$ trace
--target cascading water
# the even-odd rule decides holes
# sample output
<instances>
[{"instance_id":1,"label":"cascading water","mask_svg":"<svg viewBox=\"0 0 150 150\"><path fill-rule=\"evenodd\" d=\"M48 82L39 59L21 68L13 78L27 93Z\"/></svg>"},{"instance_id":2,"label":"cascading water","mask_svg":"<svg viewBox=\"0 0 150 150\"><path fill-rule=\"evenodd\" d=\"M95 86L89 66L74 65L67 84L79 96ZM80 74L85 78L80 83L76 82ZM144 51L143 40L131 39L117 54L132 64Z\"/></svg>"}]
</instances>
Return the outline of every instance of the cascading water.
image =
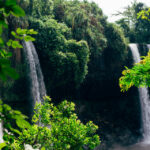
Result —
<instances>
[{"instance_id":1,"label":"cascading water","mask_svg":"<svg viewBox=\"0 0 150 150\"><path fill-rule=\"evenodd\" d=\"M43 96L47 95L46 94L46 92L43 76L40 65L37 53L36 54L36 50L32 42L24 42L23 44L25 56L26 58L26 62L28 63L29 71L30 85L31 83L30 87L32 103L31 109L33 109L34 106L36 102L42 102ZM0 125L0 143L3 143L3 127L1 122Z\"/></svg>"},{"instance_id":2,"label":"cascading water","mask_svg":"<svg viewBox=\"0 0 150 150\"><path fill-rule=\"evenodd\" d=\"M46 92L43 76L40 65L37 53L35 48L32 42L25 42L23 43L25 56L26 58L26 62L28 63L29 69L29 74L30 82L31 86L30 84L31 97L33 101L33 104L32 105L34 106L36 102L41 102L43 98L43 96L47 95L46 94Z\"/></svg>"},{"instance_id":3,"label":"cascading water","mask_svg":"<svg viewBox=\"0 0 150 150\"><path fill-rule=\"evenodd\" d=\"M141 105L142 119L143 140L144 143L148 143L149 145L150 141L150 103L149 99L148 88L144 87L146 88L138 88L139 92L140 101ZM138 49L137 44L130 44L129 46L131 50L133 57L134 63L136 63L140 62L140 55Z\"/></svg>"},{"instance_id":4,"label":"cascading water","mask_svg":"<svg viewBox=\"0 0 150 150\"><path fill-rule=\"evenodd\" d=\"M3 129L2 122L0 122L0 143L3 143Z\"/></svg>"},{"instance_id":5,"label":"cascading water","mask_svg":"<svg viewBox=\"0 0 150 150\"><path fill-rule=\"evenodd\" d=\"M150 51L150 44L147 44L147 47Z\"/></svg>"}]
</instances>

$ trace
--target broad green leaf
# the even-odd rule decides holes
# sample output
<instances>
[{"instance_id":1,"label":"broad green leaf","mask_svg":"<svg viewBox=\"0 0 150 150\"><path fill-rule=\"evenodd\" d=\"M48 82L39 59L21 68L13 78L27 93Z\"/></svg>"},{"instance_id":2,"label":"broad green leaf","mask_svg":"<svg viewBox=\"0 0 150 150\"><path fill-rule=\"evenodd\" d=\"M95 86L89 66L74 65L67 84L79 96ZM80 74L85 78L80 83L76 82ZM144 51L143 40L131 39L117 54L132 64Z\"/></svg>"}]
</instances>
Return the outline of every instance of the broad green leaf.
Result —
<instances>
[{"instance_id":1,"label":"broad green leaf","mask_svg":"<svg viewBox=\"0 0 150 150\"><path fill-rule=\"evenodd\" d=\"M11 33L15 38L16 34L13 30Z\"/></svg>"},{"instance_id":2,"label":"broad green leaf","mask_svg":"<svg viewBox=\"0 0 150 150\"><path fill-rule=\"evenodd\" d=\"M27 36L24 37L24 40L27 41L34 41L36 40L32 37L27 35Z\"/></svg>"},{"instance_id":3,"label":"broad green leaf","mask_svg":"<svg viewBox=\"0 0 150 150\"><path fill-rule=\"evenodd\" d=\"M9 105L5 104L2 106L6 109L4 110L10 111L11 109L11 107Z\"/></svg>"},{"instance_id":4,"label":"broad green leaf","mask_svg":"<svg viewBox=\"0 0 150 150\"><path fill-rule=\"evenodd\" d=\"M21 135L21 132L19 130L12 128L10 128L11 131L17 133L19 135Z\"/></svg>"},{"instance_id":5,"label":"broad green leaf","mask_svg":"<svg viewBox=\"0 0 150 150\"><path fill-rule=\"evenodd\" d=\"M28 29L28 34L38 34L38 32L33 30L34 29L30 29L29 31Z\"/></svg>"},{"instance_id":6,"label":"broad green leaf","mask_svg":"<svg viewBox=\"0 0 150 150\"><path fill-rule=\"evenodd\" d=\"M16 121L17 126L20 128L24 129L25 128L29 128L30 126L29 122L27 122L27 121L22 119L18 117L18 119Z\"/></svg>"},{"instance_id":7,"label":"broad green leaf","mask_svg":"<svg viewBox=\"0 0 150 150\"><path fill-rule=\"evenodd\" d=\"M14 110L14 113L18 115L22 114L21 113L20 111L16 110Z\"/></svg>"},{"instance_id":8,"label":"broad green leaf","mask_svg":"<svg viewBox=\"0 0 150 150\"><path fill-rule=\"evenodd\" d=\"M25 12L24 11L20 6L16 5L15 4L12 8L12 11L13 15L17 16L15 17L25 16Z\"/></svg>"},{"instance_id":9,"label":"broad green leaf","mask_svg":"<svg viewBox=\"0 0 150 150\"><path fill-rule=\"evenodd\" d=\"M25 29L17 28L16 33L17 31L17 34L21 35L25 35L27 31L27 29Z\"/></svg>"},{"instance_id":10,"label":"broad green leaf","mask_svg":"<svg viewBox=\"0 0 150 150\"><path fill-rule=\"evenodd\" d=\"M20 41L12 41L12 47L15 48L23 48L23 46L18 42Z\"/></svg>"},{"instance_id":11,"label":"broad green leaf","mask_svg":"<svg viewBox=\"0 0 150 150\"><path fill-rule=\"evenodd\" d=\"M8 6L16 5L16 0L6 0L5 5Z\"/></svg>"},{"instance_id":12,"label":"broad green leaf","mask_svg":"<svg viewBox=\"0 0 150 150\"><path fill-rule=\"evenodd\" d=\"M11 39L7 42L7 46L9 46L9 48L12 44L12 40Z\"/></svg>"},{"instance_id":13,"label":"broad green leaf","mask_svg":"<svg viewBox=\"0 0 150 150\"><path fill-rule=\"evenodd\" d=\"M6 146L6 143L0 143L0 150Z\"/></svg>"}]
</instances>

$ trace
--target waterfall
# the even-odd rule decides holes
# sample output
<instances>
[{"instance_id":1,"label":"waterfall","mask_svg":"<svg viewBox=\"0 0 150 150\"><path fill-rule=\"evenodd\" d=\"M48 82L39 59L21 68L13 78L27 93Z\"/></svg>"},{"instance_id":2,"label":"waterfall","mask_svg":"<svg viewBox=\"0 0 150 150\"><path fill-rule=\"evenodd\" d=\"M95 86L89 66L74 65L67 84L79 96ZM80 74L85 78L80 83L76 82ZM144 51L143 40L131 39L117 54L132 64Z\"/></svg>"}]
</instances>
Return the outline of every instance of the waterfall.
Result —
<instances>
[{"instance_id":1,"label":"waterfall","mask_svg":"<svg viewBox=\"0 0 150 150\"><path fill-rule=\"evenodd\" d=\"M147 47L150 51L150 44L147 44Z\"/></svg>"},{"instance_id":2,"label":"waterfall","mask_svg":"<svg viewBox=\"0 0 150 150\"><path fill-rule=\"evenodd\" d=\"M25 55L27 64L28 64L29 72L30 85L31 97L33 101L33 106L34 106L36 102L41 102L41 101L46 94L46 92L43 76L40 65L37 53L35 48L32 42L25 42L23 43L24 51Z\"/></svg>"},{"instance_id":3,"label":"waterfall","mask_svg":"<svg viewBox=\"0 0 150 150\"><path fill-rule=\"evenodd\" d=\"M0 143L3 143L3 131L2 120L0 120L1 121L0 124Z\"/></svg>"},{"instance_id":4,"label":"waterfall","mask_svg":"<svg viewBox=\"0 0 150 150\"><path fill-rule=\"evenodd\" d=\"M43 76L40 65L37 53L35 48L32 42L25 42L23 43L24 51L25 55L27 64L28 64L29 72L30 86L31 95L32 103L32 108L31 108L32 110L36 102L42 102L43 96L47 95L46 94L46 92ZM0 143L3 143L3 129L2 122L0 122Z\"/></svg>"},{"instance_id":5,"label":"waterfall","mask_svg":"<svg viewBox=\"0 0 150 150\"><path fill-rule=\"evenodd\" d=\"M141 105L142 121L143 141L145 143L150 143L150 103L149 99L148 88L144 87L146 88L138 88L139 92L140 103ZM138 63L140 60L140 55L138 49L137 44L130 44L129 46L131 50L133 57L134 63Z\"/></svg>"}]
</instances>

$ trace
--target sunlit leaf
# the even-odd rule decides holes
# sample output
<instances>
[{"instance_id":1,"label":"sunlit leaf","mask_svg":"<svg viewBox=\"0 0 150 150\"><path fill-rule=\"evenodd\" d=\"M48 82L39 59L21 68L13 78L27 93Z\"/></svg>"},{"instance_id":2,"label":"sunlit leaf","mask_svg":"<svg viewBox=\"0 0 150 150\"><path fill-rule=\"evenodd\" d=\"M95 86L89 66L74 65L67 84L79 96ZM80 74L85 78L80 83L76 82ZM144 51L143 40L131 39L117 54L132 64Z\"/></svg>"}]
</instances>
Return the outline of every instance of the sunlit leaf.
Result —
<instances>
[{"instance_id":1,"label":"sunlit leaf","mask_svg":"<svg viewBox=\"0 0 150 150\"><path fill-rule=\"evenodd\" d=\"M12 41L12 45L10 45L14 48L23 48L23 46L18 42L20 41Z\"/></svg>"},{"instance_id":2,"label":"sunlit leaf","mask_svg":"<svg viewBox=\"0 0 150 150\"><path fill-rule=\"evenodd\" d=\"M0 150L6 146L6 143L0 143Z\"/></svg>"},{"instance_id":3,"label":"sunlit leaf","mask_svg":"<svg viewBox=\"0 0 150 150\"><path fill-rule=\"evenodd\" d=\"M36 40L32 37L27 35L27 36L24 37L24 40L27 41L34 41Z\"/></svg>"}]
</instances>

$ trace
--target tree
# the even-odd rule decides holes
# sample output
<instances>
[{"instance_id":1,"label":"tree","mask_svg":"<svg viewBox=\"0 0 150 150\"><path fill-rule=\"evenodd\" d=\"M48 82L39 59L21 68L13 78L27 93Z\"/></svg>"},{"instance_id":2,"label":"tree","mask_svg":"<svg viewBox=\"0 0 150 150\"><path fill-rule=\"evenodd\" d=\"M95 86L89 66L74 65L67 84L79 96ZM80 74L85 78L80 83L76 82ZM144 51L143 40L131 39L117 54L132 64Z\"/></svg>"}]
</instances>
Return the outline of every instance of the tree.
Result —
<instances>
[{"instance_id":1,"label":"tree","mask_svg":"<svg viewBox=\"0 0 150 150\"><path fill-rule=\"evenodd\" d=\"M66 6L64 10L64 15L63 20L67 25L67 26L71 28L73 38L77 40L77 41L82 40L88 41L87 42L90 48L91 56L92 57L96 55L100 55L106 46L107 41L104 35L104 26L106 23L106 19L103 15L102 11L98 6L98 5L93 2L94 3L90 3L86 1L81 2L79 1L67 1L63 4Z\"/></svg>"},{"instance_id":2,"label":"tree","mask_svg":"<svg viewBox=\"0 0 150 150\"><path fill-rule=\"evenodd\" d=\"M43 150L50 150L54 149L61 150L82 150L86 147L91 150L93 150L96 146L100 144L99 136L95 134L98 127L91 122L91 121L84 125L78 118L76 114L74 113L75 109L75 104L71 102L64 101L57 106L54 106L50 99L47 95L44 99L43 104L39 103L36 104L34 114L32 120L32 124L26 121L27 117L22 114L22 113L18 111L12 110L10 106L4 104L0 100L0 113L1 111L0 117L4 122L4 137L5 142L0 144L0 148L7 149L16 150L23 150L26 144L30 144L33 148L37 148Z\"/></svg>"},{"instance_id":3,"label":"tree","mask_svg":"<svg viewBox=\"0 0 150 150\"><path fill-rule=\"evenodd\" d=\"M126 68L122 73L122 74L124 76L120 77L119 82L119 86L120 84L121 91L126 91L133 86L140 87L148 87L146 86L150 87L150 53L149 51L147 56L143 56L142 58L144 58L138 63L136 63L130 70L127 66ZM146 19L149 20L149 10L146 11L144 10L138 13L139 18L140 17L142 17L142 19Z\"/></svg>"},{"instance_id":4,"label":"tree","mask_svg":"<svg viewBox=\"0 0 150 150\"><path fill-rule=\"evenodd\" d=\"M86 75L87 75L88 69L87 65L89 61L89 54L90 56L89 48L86 42L87 41L81 41L77 42L76 40L72 40L71 35L71 30L63 23L59 23L55 20L53 19L49 19L46 21L42 21L41 19L37 19L33 18L30 22L30 27L35 28L37 29L39 33L36 37L35 45L36 45L38 53L40 57L41 64L45 78L47 89L47 90L50 94L52 90L59 92L60 90L60 92L65 89L70 91L67 94L71 93L71 91L76 89L83 81Z\"/></svg>"},{"instance_id":5,"label":"tree","mask_svg":"<svg viewBox=\"0 0 150 150\"><path fill-rule=\"evenodd\" d=\"M150 41L150 30L149 25L150 27L150 22L147 21L149 20L144 20L139 17L138 18L138 13L142 11L140 10L147 10L148 8L145 4L140 2L134 1L130 6L126 7L124 11L122 12L120 12L116 15L121 15L124 17L116 22L123 30L126 36L129 40L130 42L135 43L149 43Z\"/></svg>"}]
</instances>

